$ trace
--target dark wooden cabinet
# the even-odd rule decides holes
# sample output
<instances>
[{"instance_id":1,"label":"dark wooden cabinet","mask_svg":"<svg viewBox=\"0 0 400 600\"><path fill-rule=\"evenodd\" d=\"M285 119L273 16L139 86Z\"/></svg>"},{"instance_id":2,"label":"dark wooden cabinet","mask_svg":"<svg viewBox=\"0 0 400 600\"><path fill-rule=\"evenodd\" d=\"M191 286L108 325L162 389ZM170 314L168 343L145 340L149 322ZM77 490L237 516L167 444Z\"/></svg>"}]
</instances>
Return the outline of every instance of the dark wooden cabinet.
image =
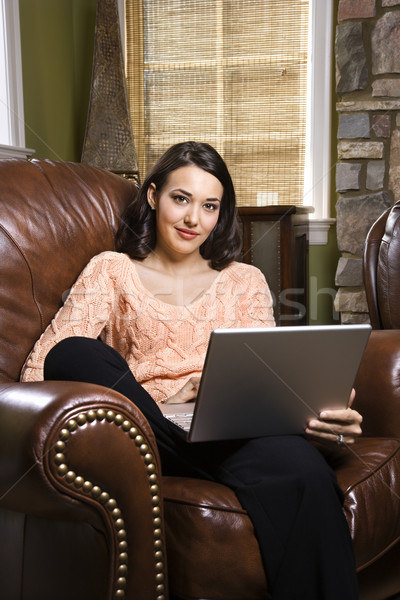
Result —
<instances>
[{"instance_id":1,"label":"dark wooden cabinet","mask_svg":"<svg viewBox=\"0 0 400 600\"><path fill-rule=\"evenodd\" d=\"M243 228L243 247L242 260L247 263L255 265L263 272L270 287L274 300L274 312L277 325L283 326L307 324L307 293L308 271L308 209L291 205L287 206L239 207L239 215Z\"/></svg>"}]
</instances>

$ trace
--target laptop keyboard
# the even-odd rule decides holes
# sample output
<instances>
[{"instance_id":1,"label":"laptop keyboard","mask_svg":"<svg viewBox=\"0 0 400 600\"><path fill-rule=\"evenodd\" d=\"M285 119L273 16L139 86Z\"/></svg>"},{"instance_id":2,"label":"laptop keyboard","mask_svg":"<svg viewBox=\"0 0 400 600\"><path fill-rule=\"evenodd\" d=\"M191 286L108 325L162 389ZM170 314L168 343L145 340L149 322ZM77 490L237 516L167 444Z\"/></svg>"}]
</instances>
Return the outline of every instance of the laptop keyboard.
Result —
<instances>
[{"instance_id":1,"label":"laptop keyboard","mask_svg":"<svg viewBox=\"0 0 400 600\"><path fill-rule=\"evenodd\" d=\"M180 427L185 431L187 432L190 430L192 418L193 418L193 413L191 412L189 413L181 413L165 415L165 419L166 418L170 421L171 421Z\"/></svg>"}]
</instances>

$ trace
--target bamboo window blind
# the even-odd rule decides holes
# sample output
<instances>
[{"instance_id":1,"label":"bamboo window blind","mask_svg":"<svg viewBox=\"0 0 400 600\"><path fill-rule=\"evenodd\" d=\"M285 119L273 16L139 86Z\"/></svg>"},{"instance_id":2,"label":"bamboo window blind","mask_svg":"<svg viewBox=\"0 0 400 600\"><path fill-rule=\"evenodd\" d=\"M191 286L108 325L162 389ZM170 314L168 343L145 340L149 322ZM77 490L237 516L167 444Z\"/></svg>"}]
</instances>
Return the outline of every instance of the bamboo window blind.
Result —
<instances>
[{"instance_id":1,"label":"bamboo window blind","mask_svg":"<svg viewBox=\"0 0 400 600\"><path fill-rule=\"evenodd\" d=\"M306 134L309 1L303 0L126 0L127 64L127 86L141 177L170 144L191 139L210 143L220 152L229 167L237 193L239 205L302 204Z\"/></svg>"}]
</instances>

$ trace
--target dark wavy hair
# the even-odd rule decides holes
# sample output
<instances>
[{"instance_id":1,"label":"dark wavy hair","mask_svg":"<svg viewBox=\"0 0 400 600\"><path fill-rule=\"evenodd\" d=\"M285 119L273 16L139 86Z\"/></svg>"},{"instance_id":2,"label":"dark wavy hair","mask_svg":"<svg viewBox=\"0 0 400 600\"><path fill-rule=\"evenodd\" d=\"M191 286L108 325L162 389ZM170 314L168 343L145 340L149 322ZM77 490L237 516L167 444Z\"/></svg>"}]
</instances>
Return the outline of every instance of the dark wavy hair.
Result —
<instances>
[{"instance_id":1,"label":"dark wavy hair","mask_svg":"<svg viewBox=\"0 0 400 600\"><path fill-rule=\"evenodd\" d=\"M223 192L218 221L210 235L200 247L200 252L203 258L210 261L212 268L216 270L222 270L239 255L241 247L241 237L237 214L234 186L226 165L222 158L214 148L208 144L189 141L174 145L167 150L156 163L147 175L136 198L127 208L122 218L122 223L116 235L116 249L120 252L127 253L132 259L145 259L156 246L156 225L155 212L151 210L147 200L148 187L153 183L158 191L162 189L170 173L179 168L190 165L195 165L216 177L223 186Z\"/></svg>"}]
</instances>

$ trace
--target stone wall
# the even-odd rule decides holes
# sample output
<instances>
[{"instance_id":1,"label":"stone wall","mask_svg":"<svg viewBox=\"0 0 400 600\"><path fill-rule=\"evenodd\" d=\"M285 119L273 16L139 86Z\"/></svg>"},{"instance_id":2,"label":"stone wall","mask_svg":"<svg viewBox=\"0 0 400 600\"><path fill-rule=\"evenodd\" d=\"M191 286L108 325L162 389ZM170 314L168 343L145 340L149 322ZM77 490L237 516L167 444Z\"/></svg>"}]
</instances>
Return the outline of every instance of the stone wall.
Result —
<instances>
[{"instance_id":1,"label":"stone wall","mask_svg":"<svg viewBox=\"0 0 400 600\"><path fill-rule=\"evenodd\" d=\"M338 113L336 187L339 197L336 206L338 247L341 253L336 274L336 284L339 288L335 301L336 310L340 311L342 323L357 323L369 321L366 299L362 279L362 255L366 235L370 227L385 209L400 200L400 0L339 0L335 41L337 109Z\"/></svg>"}]
</instances>

